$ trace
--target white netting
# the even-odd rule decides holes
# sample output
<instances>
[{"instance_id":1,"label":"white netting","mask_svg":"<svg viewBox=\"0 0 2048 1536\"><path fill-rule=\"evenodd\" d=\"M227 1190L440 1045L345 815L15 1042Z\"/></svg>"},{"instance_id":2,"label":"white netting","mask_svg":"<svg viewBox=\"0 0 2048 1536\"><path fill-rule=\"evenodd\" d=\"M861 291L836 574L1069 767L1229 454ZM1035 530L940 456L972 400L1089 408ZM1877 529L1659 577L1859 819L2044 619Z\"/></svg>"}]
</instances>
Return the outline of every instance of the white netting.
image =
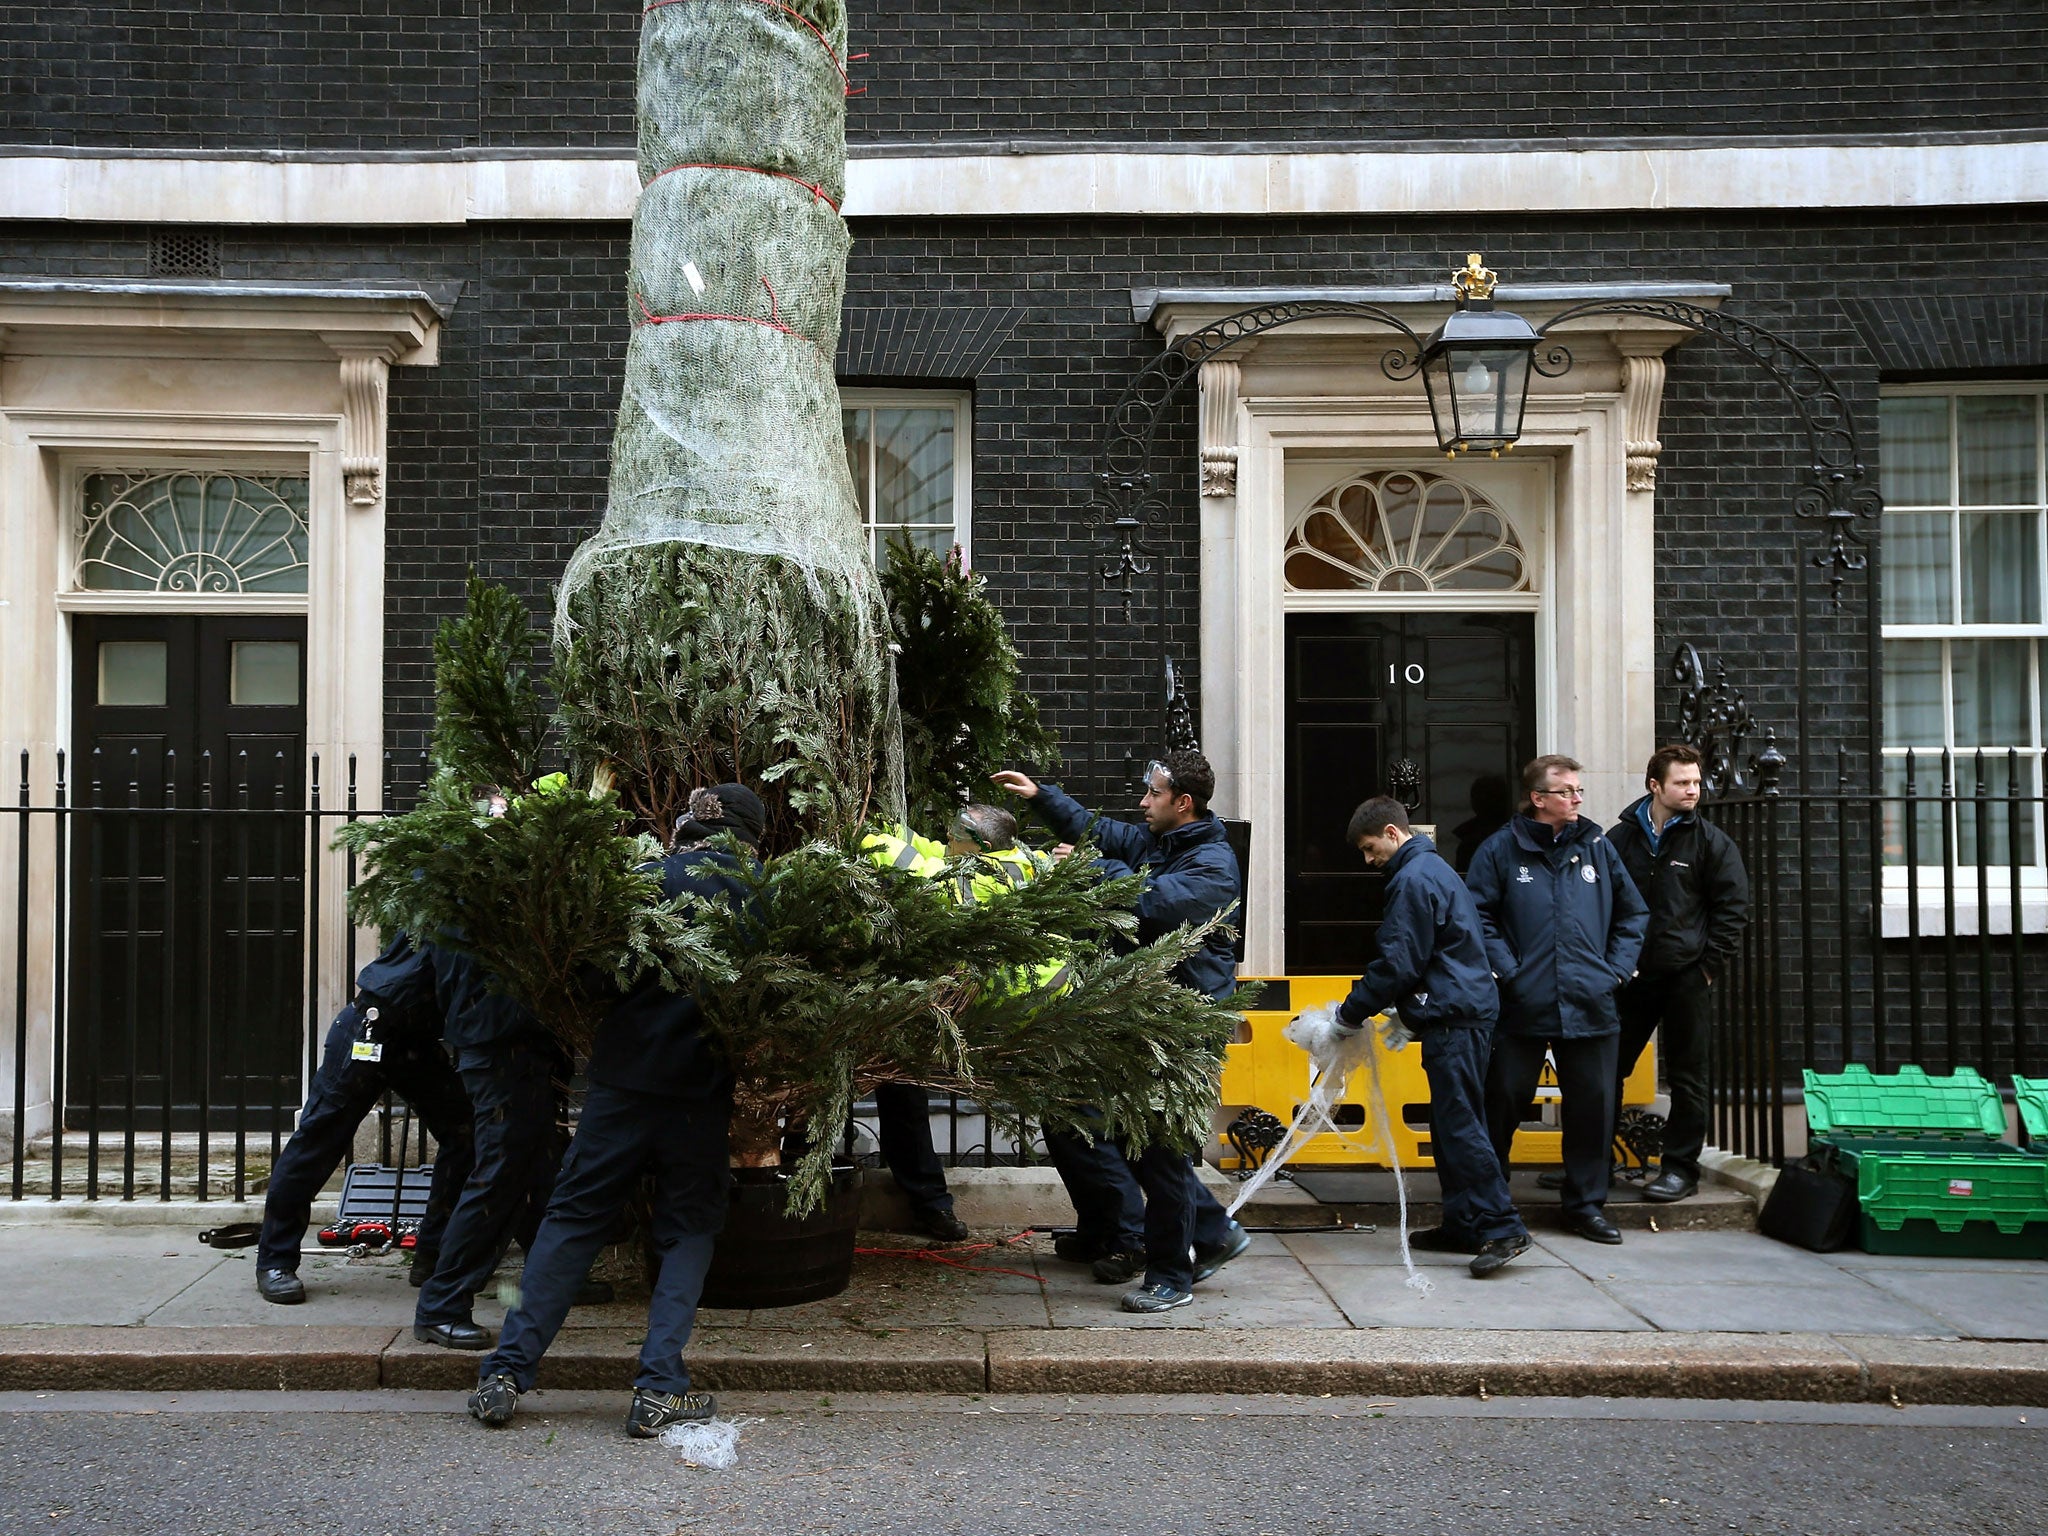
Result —
<instances>
[{"instance_id":1,"label":"white netting","mask_svg":"<svg viewBox=\"0 0 2048 1536\"><path fill-rule=\"evenodd\" d=\"M774 558L800 572L825 628L851 634L846 654L829 657L833 674L790 705L793 732L806 735L809 719L841 719L839 769L865 779L857 760L879 737L884 808L901 813L901 753L884 605L849 472L834 370L849 236L839 211L845 168L845 14L837 0L656 0L643 19L637 96L642 197L636 210L626 303L632 330L615 433L609 499L600 528L570 559L558 591L555 632L558 650L574 644L580 619L633 584L627 579L593 588L597 576L661 545ZM739 592L784 583L787 574L767 566L738 573Z\"/></svg>"},{"instance_id":2,"label":"white netting","mask_svg":"<svg viewBox=\"0 0 2048 1536\"><path fill-rule=\"evenodd\" d=\"M1290 1158L1315 1136L1328 1133L1356 1149L1382 1151L1393 1174L1397 1198L1397 1231L1399 1254L1407 1275L1405 1284L1427 1296L1435 1287L1415 1266L1409 1246L1405 1184L1371 1030L1348 1031L1337 1028L1336 1003L1303 1012L1283 1030L1285 1037L1309 1052L1312 1086L1283 1143L1272 1150L1252 1177L1243 1184L1228 1210L1233 1215L1278 1174ZM1348 1084L1363 1066L1370 1081L1370 1120L1364 1136L1338 1128L1332 1114L1337 1105L1345 1101Z\"/></svg>"}]
</instances>

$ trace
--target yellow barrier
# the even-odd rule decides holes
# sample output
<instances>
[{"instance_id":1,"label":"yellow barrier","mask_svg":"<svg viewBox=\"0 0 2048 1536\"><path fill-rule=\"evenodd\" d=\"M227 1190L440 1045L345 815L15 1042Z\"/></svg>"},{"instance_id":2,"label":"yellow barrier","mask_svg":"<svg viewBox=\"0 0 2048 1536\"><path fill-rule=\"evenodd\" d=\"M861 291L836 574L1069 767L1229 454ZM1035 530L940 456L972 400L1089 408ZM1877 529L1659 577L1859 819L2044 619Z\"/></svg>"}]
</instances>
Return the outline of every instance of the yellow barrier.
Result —
<instances>
[{"instance_id":1,"label":"yellow barrier","mask_svg":"<svg viewBox=\"0 0 2048 1536\"><path fill-rule=\"evenodd\" d=\"M1244 982L1269 981L1286 1000L1283 1007L1245 1011L1247 1040L1227 1046L1222 1072L1220 1124L1227 1124L1243 1108L1256 1107L1291 1125L1310 1088L1308 1055L1281 1035L1286 1023L1300 1011L1341 1000L1352 986L1352 977L1299 976L1288 978L1240 978ZM1428 1086L1417 1045L1390 1053L1374 1042L1399 1160L1403 1167L1434 1167L1428 1136ZM1292 1161L1299 1166L1384 1167L1387 1161L1377 1148L1361 1148L1327 1132L1308 1141ZM1512 1156L1519 1165L1557 1165L1562 1158L1557 1130L1524 1130L1517 1133ZM1370 1141L1369 1077L1354 1076L1349 1099L1333 1114L1339 1126ZM1623 1105L1648 1105L1656 1095L1654 1047L1647 1049L1624 1084ZM1218 1136L1218 1166L1228 1170L1238 1167L1236 1152ZM1538 1103L1556 1099L1557 1089L1547 1066L1537 1092Z\"/></svg>"}]
</instances>

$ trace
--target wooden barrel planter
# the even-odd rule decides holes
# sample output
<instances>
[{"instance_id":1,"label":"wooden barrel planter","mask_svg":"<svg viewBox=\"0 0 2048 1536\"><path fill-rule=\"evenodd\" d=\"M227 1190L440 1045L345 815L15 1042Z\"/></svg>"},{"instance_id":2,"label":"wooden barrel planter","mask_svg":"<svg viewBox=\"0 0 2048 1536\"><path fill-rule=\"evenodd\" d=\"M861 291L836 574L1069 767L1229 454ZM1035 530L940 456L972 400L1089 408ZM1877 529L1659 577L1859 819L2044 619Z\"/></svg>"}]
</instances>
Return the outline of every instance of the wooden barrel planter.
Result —
<instances>
[{"instance_id":1,"label":"wooden barrel planter","mask_svg":"<svg viewBox=\"0 0 2048 1536\"><path fill-rule=\"evenodd\" d=\"M826 1199L803 1219L784 1215L788 1178L778 1169L736 1168L725 1227L718 1239L699 1304L710 1308L745 1309L792 1306L840 1294L850 1282L860 1205L859 1171L851 1166L834 1169Z\"/></svg>"}]
</instances>

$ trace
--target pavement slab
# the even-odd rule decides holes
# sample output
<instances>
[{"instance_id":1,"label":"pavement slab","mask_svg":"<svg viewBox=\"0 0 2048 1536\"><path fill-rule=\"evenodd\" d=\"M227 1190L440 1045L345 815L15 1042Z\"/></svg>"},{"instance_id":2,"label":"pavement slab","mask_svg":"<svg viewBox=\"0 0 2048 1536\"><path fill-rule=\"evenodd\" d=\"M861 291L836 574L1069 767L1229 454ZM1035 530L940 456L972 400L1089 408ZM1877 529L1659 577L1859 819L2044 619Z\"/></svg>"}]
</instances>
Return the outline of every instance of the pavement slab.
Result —
<instances>
[{"instance_id":1,"label":"pavement slab","mask_svg":"<svg viewBox=\"0 0 2048 1536\"><path fill-rule=\"evenodd\" d=\"M1505 1330L1624 1331L1648 1330L1653 1326L1581 1275L1563 1266L1521 1266L1520 1259L1481 1281L1458 1269L1434 1269L1427 1274L1434 1288L1426 1295L1408 1286L1406 1272L1399 1267L1308 1266L1356 1328L1445 1329L1488 1328Z\"/></svg>"},{"instance_id":2,"label":"pavement slab","mask_svg":"<svg viewBox=\"0 0 2048 1536\"><path fill-rule=\"evenodd\" d=\"M1354 1265L1379 1266L1400 1265L1399 1237L1392 1227L1331 1233L1289 1234L1283 1239L1286 1251L1311 1268ZM1471 1255L1410 1250L1417 1268L1466 1268ZM1558 1267L1565 1261L1538 1244L1513 1261L1515 1268Z\"/></svg>"},{"instance_id":3,"label":"pavement slab","mask_svg":"<svg viewBox=\"0 0 2048 1536\"><path fill-rule=\"evenodd\" d=\"M1704 1281L1783 1288L1808 1288L1843 1284L1843 1271L1820 1256L1746 1232L1710 1231L1628 1232L1620 1245L1598 1244L1566 1233L1537 1233L1538 1245L1583 1274L1599 1281L1685 1283Z\"/></svg>"},{"instance_id":4,"label":"pavement slab","mask_svg":"<svg viewBox=\"0 0 2048 1536\"><path fill-rule=\"evenodd\" d=\"M2048 1278L2039 1273L1968 1270L1952 1273L1920 1269L1869 1268L1859 1274L1872 1285L1942 1320L1949 1332L1991 1340L2048 1340Z\"/></svg>"},{"instance_id":5,"label":"pavement slab","mask_svg":"<svg viewBox=\"0 0 2048 1536\"><path fill-rule=\"evenodd\" d=\"M1053 1328L1088 1328L1110 1326L1137 1329L1183 1326L1197 1314L1203 1327L1344 1329L1350 1326L1345 1314L1315 1277L1290 1256L1261 1258L1245 1255L1196 1287L1194 1304L1176 1311L1149 1316L1121 1312L1120 1299L1141 1282L1112 1286L1097 1284L1080 1269L1048 1279L1047 1294Z\"/></svg>"},{"instance_id":6,"label":"pavement slab","mask_svg":"<svg viewBox=\"0 0 2048 1536\"><path fill-rule=\"evenodd\" d=\"M53 1226L0 1228L0 1325L42 1323L139 1323L226 1262L229 1256L197 1244L190 1233L177 1229L122 1226L97 1230Z\"/></svg>"},{"instance_id":7,"label":"pavement slab","mask_svg":"<svg viewBox=\"0 0 2048 1536\"><path fill-rule=\"evenodd\" d=\"M1661 1330L1748 1333L1789 1333L1822 1328L1850 1333L1941 1338L1956 1336L1957 1328L1934 1315L1869 1285L1857 1290L1838 1288L1820 1292L1791 1285L1724 1283L1651 1283L1616 1281L1603 1285L1606 1292Z\"/></svg>"}]
</instances>

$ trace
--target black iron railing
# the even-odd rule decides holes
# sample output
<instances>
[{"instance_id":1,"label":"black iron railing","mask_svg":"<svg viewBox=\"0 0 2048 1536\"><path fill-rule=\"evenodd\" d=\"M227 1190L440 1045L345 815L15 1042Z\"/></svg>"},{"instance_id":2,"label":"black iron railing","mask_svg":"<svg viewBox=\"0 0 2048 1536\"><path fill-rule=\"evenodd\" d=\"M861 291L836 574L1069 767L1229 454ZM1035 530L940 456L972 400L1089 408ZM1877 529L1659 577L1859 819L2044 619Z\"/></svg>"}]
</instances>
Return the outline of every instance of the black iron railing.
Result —
<instances>
[{"instance_id":1,"label":"black iron railing","mask_svg":"<svg viewBox=\"0 0 2048 1536\"><path fill-rule=\"evenodd\" d=\"M345 896L356 880L354 856L330 851L337 827L376 814L353 756L336 786L313 755L303 773L277 753L185 762L136 750L89 753L80 773L60 753L40 803L23 753L15 803L0 810L0 856L14 873L9 979L0 1038L12 1042L8 1199L246 1199L257 1192L291 1130L332 1018L366 957L345 914ZM990 1166L1042 1161L1040 1139L1007 1135L971 1099L933 1096L934 1145L948 1164ZM403 808L416 800L430 765L385 755L374 806ZM380 1118L376 1156L388 1166L405 1146L409 1164L430 1160L422 1135L398 1136L402 1108L387 1100ZM848 1154L872 1161L877 1144L872 1104L860 1104L845 1134Z\"/></svg>"},{"instance_id":2,"label":"black iron railing","mask_svg":"<svg viewBox=\"0 0 2048 1536\"><path fill-rule=\"evenodd\" d=\"M361 956L342 904L355 875L353 858L328 851L338 826L371 814L353 755L338 786L325 782L318 753L302 766L279 752L238 751L231 760L98 748L76 765L58 753L43 802L33 796L30 754L22 753L16 801L0 814L15 880L7 1037L12 1046L8 1197L246 1199L289 1135L332 1011L346 997ZM377 805L400 805L416 797L427 766L385 755Z\"/></svg>"},{"instance_id":3,"label":"black iron railing","mask_svg":"<svg viewBox=\"0 0 2048 1536\"><path fill-rule=\"evenodd\" d=\"M1910 1062L1936 1074L1970 1066L2004 1086L2010 1075L2048 1073L2048 865L2042 836L2048 803L2034 758L2019 751L1930 751L1889 755L1882 792L1851 788L1842 774L1833 793L1761 794L1713 802L1705 813L1737 841L1750 875L1753 914L1738 961L1718 983L1714 1142L1725 1148L1778 1164L1786 1157L1805 1067L1830 1073L1853 1061L1886 1073Z\"/></svg>"}]
</instances>

